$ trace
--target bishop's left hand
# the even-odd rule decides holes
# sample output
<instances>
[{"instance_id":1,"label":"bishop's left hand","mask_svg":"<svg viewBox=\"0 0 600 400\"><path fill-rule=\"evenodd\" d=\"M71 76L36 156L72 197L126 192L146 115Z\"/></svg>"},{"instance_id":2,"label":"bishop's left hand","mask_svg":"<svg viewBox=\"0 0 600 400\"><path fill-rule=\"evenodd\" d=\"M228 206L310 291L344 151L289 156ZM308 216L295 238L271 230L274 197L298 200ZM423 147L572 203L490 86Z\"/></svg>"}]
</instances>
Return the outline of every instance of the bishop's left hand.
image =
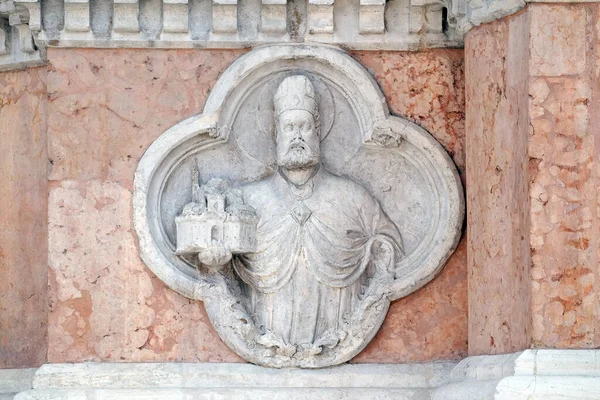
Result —
<instances>
[{"instance_id":1,"label":"bishop's left hand","mask_svg":"<svg viewBox=\"0 0 600 400\"><path fill-rule=\"evenodd\" d=\"M376 266L384 270L388 270L392 266L394 255L394 251L393 247L389 243L384 240L375 240L371 248L372 259Z\"/></svg>"}]
</instances>

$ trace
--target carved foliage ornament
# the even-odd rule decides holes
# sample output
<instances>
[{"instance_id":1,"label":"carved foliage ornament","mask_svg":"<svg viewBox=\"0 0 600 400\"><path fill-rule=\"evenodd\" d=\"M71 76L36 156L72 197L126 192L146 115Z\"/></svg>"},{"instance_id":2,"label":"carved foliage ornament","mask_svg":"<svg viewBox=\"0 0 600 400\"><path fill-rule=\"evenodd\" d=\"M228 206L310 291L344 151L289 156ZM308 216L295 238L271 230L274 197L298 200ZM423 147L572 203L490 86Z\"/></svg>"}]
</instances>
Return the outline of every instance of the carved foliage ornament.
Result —
<instances>
[{"instance_id":1,"label":"carved foliage ornament","mask_svg":"<svg viewBox=\"0 0 600 400\"><path fill-rule=\"evenodd\" d=\"M424 130L406 120L389 115L383 95L367 71L342 51L327 47L300 45L275 45L257 49L239 58L219 79L208 100L203 114L182 121L159 137L145 153L136 171L134 200L135 222L144 261L160 279L183 296L204 301L210 319L222 339L238 354L253 363L271 367L324 367L348 361L364 348L380 328L391 301L407 295L431 281L457 246L464 213L462 190L454 165L440 145Z\"/></svg>"}]
</instances>

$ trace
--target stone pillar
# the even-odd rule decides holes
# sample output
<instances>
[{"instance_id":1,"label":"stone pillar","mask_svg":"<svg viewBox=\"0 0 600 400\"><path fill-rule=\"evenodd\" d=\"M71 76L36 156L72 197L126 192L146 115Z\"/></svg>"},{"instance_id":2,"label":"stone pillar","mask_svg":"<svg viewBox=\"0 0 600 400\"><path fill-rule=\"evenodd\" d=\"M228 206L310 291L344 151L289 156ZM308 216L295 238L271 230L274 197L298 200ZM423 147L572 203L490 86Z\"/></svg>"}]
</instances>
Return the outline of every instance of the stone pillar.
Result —
<instances>
[{"instance_id":1,"label":"stone pillar","mask_svg":"<svg viewBox=\"0 0 600 400\"><path fill-rule=\"evenodd\" d=\"M469 351L470 355L510 353L527 348L589 348L598 346L598 240L600 236L600 221L598 215L598 147L600 119L598 53L593 46L598 36L599 3L553 4L533 3L519 13L473 29L465 39L467 114L466 118L469 297Z\"/></svg>"},{"instance_id":2,"label":"stone pillar","mask_svg":"<svg viewBox=\"0 0 600 400\"><path fill-rule=\"evenodd\" d=\"M473 29L467 36L465 46L466 70L466 132L468 240L469 290L469 353L475 355L513 352L529 347L529 341L531 320L529 306L529 216L527 141L528 128L527 119L527 47L528 21L525 13Z\"/></svg>"},{"instance_id":3,"label":"stone pillar","mask_svg":"<svg viewBox=\"0 0 600 400\"><path fill-rule=\"evenodd\" d=\"M22 71L0 73L0 174L1 178L0 193L0 368L37 367L47 360L47 267L47 153L45 109L46 105L46 68L34 68Z\"/></svg>"}]
</instances>

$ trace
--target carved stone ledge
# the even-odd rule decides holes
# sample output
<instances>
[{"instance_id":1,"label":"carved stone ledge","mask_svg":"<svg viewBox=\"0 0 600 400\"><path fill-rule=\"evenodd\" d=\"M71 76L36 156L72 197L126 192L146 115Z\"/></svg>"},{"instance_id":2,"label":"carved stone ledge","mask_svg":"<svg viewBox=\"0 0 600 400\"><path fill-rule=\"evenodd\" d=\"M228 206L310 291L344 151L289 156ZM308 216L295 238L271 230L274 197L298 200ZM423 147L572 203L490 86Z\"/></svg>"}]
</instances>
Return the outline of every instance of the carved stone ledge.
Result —
<instances>
[{"instance_id":1,"label":"carved stone ledge","mask_svg":"<svg viewBox=\"0 0 600 400\"><path fill-rule=\"evenodd\" d=\"M45 364L38 369L0 370L0 398L12 399L12 395L18 392L14 400L67 399L97 400L162 398L167 399L200 398L253 399L257 398L315 400L359 399L462 400L528 400L567 399L594 400L600 398L600 369L597 362L600 350L544 350L540 349L502 355L477 356L465 358L457 364L453 362L442 362L403 364L354 364L319 370L274 370L246 364L208 363L111 363Z\"/></svg>"},{"instance_id":2,"label":"carved stone ledge","mask_svg":"<svg viewBox=\"0 0 600 400\"><path fill-rule=\"evenodd\" d=\"M462 47L464 34L474 27L517 12L528 3L540 2L541 0L364 0L358 2L336 2L332 0L309 0L305 9L301 7L290 13L288 1L283 0L265 0L244 5L246 15L255 15L260 19L249 24L259 28L241 29L250 21L238 20L238 0L213 0L200 10L187 0L163 0L160 9L140 6L139 0L114 0L113 7L90 7L89 0L65 0L64 9L45 7L43 17L47 30L42 29L40 0L23 0L16 2L3 0L2 4L26 7L29 12L29 26L39 46L84 47L220 48L243 48L266 44L293 42L311 42L338 45L346 49L367 50L415 50L427 48ZM593 0L570 0L561 3L585 3ZM296 31L298 26L306 26L306 30L299 36ZM101 30L93 30L94 21L103 25ZM143 19L148 22L144 32L140 23ZM5 51L0 43L0 54ZM4 28L4 37L10 36Z\"/></svg>"},{"instance_id":3,"label":"carved stone ledge","mask_svg":"<svg viewBox=\"0 0 600 400\"><path fill-rule=\"evenodd\" d=\"M0 1L0 71L19 69L27 67L43 65L45 62L34 42L32 33L28 24L30 19L29 11L26 7L16 4L11 0Z\"/></svg>"},{"instance_id":4,"label":"carved stone ledge","mask_svg":"<svg viewBox=\"0 0 600 400\"><path fill-rule=\"evenodd\" d=\"M348 365L322 370L274 370L247 364L213 363L98 363L72 364L47 364L40 367L33 382L34 390L27 390L25 386L15 400L64 399L98 400L121 399L267 399L280 400L287 399L310 400L375 399L385 400L402 399L420 400L429 399L431 389L446 383L454 362L436 362L434 363L386 365L378 364L362 364Z\"/></svg>"},{"instance_id":5,"label":"carved stone ledge","mask_svg":"<svg viewBox=\"0 0 600 400\"><path fill-rule=\"evenodd\" d=\"M216 48L241 48L286 42L313 42L339 45L347 49L378 50L415 50L426 47L462 47L462 39L452 27L445 31L441 17L444 4L437 0L432 5L419 0L413 5L404 0L366 0L359 2L336 2L332 0L308 0L306 7L297 7L285 0L268 0L238 4L237 0L212 0L206 4L184 0L162 0L159 7L143 7L139 0L115 0L111 7L104 6L102 2L91 3L87 0L65 0L64 7L40 7L41 0L23 0L17 3L29 8L31 16L31 27L40 46L75 47L89 47ZM298 26L307 28L298 35ZM253 16L257 21L249 21L246 16ZM96 29L94 24L101 25L103 29ZM423 30L423 21L427 21L427 27ZM44 19L44 30L39 24Z\"/></svg>"},{"instance_id":6,"label":"carved stone ledge","mask_svg":"<svg viewBox=\"0 0 600 400\"><path fill-rule=\"evenodd\" d=\"M600 354L598 350L540 349L502 355L477 356L465 358L451 371L449 383L432 391L432 400L492 399L502 400L582 399L589 400L600 398L600 370L597 359Z\"/></svg>"},{"instance_id":7,"label":"carved stone ledge","mask_svg":"<svg viewBox=\"0 0 600 400\"><path fill-rule=\"evenodd\" d=\"M24 368L22 369L0 369L0 399L5 400L10 400L19 392L30 390L32 387L35 374L38 369L36 368Z\"/></svg>"}]
</instances>

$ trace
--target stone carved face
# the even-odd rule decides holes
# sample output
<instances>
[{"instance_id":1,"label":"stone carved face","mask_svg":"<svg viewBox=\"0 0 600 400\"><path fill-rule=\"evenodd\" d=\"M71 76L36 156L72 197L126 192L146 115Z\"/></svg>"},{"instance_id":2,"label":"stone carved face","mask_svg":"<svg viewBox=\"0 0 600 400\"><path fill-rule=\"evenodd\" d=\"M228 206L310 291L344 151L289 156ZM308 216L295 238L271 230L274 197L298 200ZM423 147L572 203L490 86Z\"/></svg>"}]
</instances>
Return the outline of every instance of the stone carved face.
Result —
<instances>
[{"instance_id":1,"label":"stone carved face","mask_svg":"<svg viewBox=\"0 0 600 400\"><path fill-rule=\"evenodd\" d=\"M294 169L307 168L318 164L320 147L319 137L313 115L307 111L303 110L289 110L283 112L278 119L277 124L277 161L278 165L287 169Z\"/></svg>"}]
</instances>

